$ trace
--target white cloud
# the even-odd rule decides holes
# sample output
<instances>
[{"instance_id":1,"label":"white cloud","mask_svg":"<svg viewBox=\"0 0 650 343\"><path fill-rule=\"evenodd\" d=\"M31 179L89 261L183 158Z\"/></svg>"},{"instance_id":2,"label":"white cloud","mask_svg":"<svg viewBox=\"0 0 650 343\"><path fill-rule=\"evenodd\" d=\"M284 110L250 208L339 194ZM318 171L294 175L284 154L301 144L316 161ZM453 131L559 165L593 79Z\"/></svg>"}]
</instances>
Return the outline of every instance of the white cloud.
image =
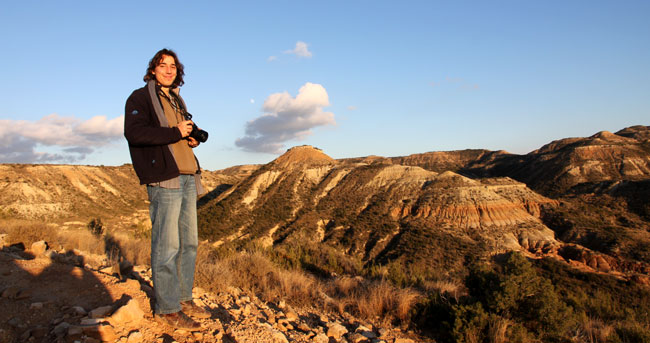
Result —
<instances>
[{"instance_id":1,"label":"white cloud","mask_svg":"<svg viewBox=\"0 0 650 343\"><path fill-rule=\"evenodd\" d=\"M275 56L269 56L267 59L268 62L271 62L277 60L277 57Z\"/></svg>"},{"instance_id":2,"label":"white cloud","mask_svg":"<svg viewBox=\"0 0 650 343\"><path fill-rule=\"evenodd\" d=\"M13 120L0 120L0 162L32 163L37 162L73 162L84 159L87 154L92 152L94 147L102 146L122 136L123 132L123 115L110 120L103 116L97 116L84 121L74 117L63 117L56 114L51 114L37 121ZM38 146L59 147L64 148L60 154L52 154L35 151Z\"/></svg>"},{"instance_id":3,"label":"white cloud","mask_svg":"<svg viewBox=\"0 0 650 343\"><path fill-rule=\"evenodd\" d=\"M301 140L312 134L312 129L319 126L332 125L336 124L333 113L324 111L323 107L330 106L327 92L322 85L310 83L308 82L299 89L298 95L294 98L287 92L271 94L265 101L262 108L264 113L259 117L246 123L245 136L236 140L235 145L247 151L273 153L283 153L284 142L292 140Z\"/></svg>"},{"instance_id":4,"label":"white cloud","mask_svg":"<svg viewBox=\"0 0 650 343\"><path fill-rule=\"evenodd\" d=\"M107 120L106 116L96 116L80 124L76 127L76 131L84 135L90 136L113 137L119 136L123 134L124 116L117 117L111 120Z\"/></svg>"},{"instance_id":5,"label":"white cloud","mask_svg":"<svg viewBox=\"0 0 650 343\"><path fill-rule=\"evenodd\" d=\"M298 41L295 46L294 49L290 50L284 51L285 54L294 54L299 57L306 58L310 58L312 57L312 53L308 50L308 44L304 42L300 41Z\"/></svg>"}]
</instances>

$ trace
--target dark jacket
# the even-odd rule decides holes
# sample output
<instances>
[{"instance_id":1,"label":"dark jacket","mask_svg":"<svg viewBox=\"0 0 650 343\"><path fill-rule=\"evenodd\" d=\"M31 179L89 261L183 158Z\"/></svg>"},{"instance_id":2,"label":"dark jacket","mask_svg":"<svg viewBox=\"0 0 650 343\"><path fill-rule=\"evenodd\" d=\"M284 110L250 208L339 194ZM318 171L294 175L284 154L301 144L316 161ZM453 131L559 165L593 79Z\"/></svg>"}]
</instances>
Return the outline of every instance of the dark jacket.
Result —
<instances>
[{"instance_id":1,"label":"dark jacket","mask_svg":"<svg viewBox=\"0 0 650 343\"><path fill-rule=\"evenodd\" d=\"M179 129L175 127L169 128L158 95L159 87L155 86L155 81L149 81L146 86L132 92L126 102L125 111L124 134L127 140L134 169L140 180L140 184L147 184L160 182L178 177L180 173L171 149L169 145L183 139ZM199 168L197 174L201 173Z\"/></svg>"}]
</instances>

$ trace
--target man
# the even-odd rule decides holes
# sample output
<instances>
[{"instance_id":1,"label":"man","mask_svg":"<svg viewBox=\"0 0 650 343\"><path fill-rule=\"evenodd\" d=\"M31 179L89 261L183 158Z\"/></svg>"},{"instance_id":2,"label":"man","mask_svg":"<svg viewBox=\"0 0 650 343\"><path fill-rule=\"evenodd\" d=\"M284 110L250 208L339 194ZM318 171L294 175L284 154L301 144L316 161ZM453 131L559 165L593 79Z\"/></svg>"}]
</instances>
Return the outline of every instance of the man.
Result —
<instances>
[{"instance_id":1,"label":"man","mask_svg":"<svg viewBox=\"0 0 650 343\"><path fill-rule=\"evenodd\" d=\"M190 136L193 123L182 115L186 112L185 104L179 93L179 87L183 85L184 68L174 51L162 48L150 61L144 79L146 86L134 91L127 100L125 108L125 120L124 133L128 143L133 166L141 184L146 184L150 205L150 215L152 223L151 262L155 296L155 315L157 320L173 327L192 330L200 328L200 324L189 317L204 318L210 317L210 313L192 302L192 291L198 242L197 231L196 205L197 195L204 193L200 180L200 166L192 151L199 143Z\"/></svg>"}]
</instances>

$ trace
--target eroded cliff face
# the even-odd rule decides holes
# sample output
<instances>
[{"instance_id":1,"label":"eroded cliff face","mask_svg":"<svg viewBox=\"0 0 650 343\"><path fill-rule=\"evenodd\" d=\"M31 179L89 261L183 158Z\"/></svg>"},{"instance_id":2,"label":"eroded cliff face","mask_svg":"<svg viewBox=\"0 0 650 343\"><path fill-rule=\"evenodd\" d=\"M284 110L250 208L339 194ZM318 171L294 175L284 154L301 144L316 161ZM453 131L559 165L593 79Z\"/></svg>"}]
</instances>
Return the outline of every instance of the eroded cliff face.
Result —
<instances>
[{"instance_id":1,"label":"eroded cliff face","mask_svg":"<svg viewBox=\"0 0 650 343\"><path fill-rule=\"evenodd\" d=\"M555 182L567 189L586 182L598 182L616 180L636 180L650 177L650 157L648 153L650 145L632 138L628 138L604 131L595 135L577 142L562 149L542 152L538 155L541 165L545 160L558 165L559 173L543 183L547 185L551 182Z\"/></svg>"},{"instance_id":2,"label":"eroded cliff face","mask_svg":"<svg viewBox=\"0 0 650 343\"><path fill-rule=\"evenodd\" d=\"M525 184L506 178L496 178L481 180L473 180L451 172L447 172L442 174L432 182L424 186L416 202L412 204L404 205L399 209L394 209L391 213L400 214L400 219L410 216L424 219L432 224L443 225L460 229L478 229L491 226L500 227L515 226L521 223L535 222L542 223L539 219L541 206L556 204L556 201L544 197L528 189Z\"/></svg>"},{"instance_id":3,"label":"eroded cliff face","mask_svg":"<svg viewBox=\"0 0 650 343\"><path fill-rule=\"evenodd\" d=\"M36 219L48 222L78 222L84 224L94 218L100 218L106 223L118 226L127 226L148 222L148 206L145 187L140 185L131 165L126 165L115 167L71 165L36 165L0 164L0 211L5 217L21 219ZM246 167L231 169L224 173L205 171L203 175L203 184L208 191L213 191L221 185L235 183L250 173Z\"/></svg>"},{"instance_id":4,"label":"eroded cliff face","mask_svg":"<svg viewBox=\"0 0 650 343\"><path fill-rule=\"evenodd\" d=\"M130 208L144 208L144 189L139 189L137 178L130 166L114 167L59 165L21 165L9 164L0 166L0 188L3 195L0 199L0 205L5 212L19 218L36 218L47 219L62 218L71 219L78 215L87 217L98 216L109 211L118 214L127 214Z\"/></svg>"},{"instance_id":5,"label":"eroded cliff face","mask_svg":"<svg viewBox=\"0 0 650 343\"><path fill-rule=\"evenodd\" d=\"M449 151L414 154L407 156L390 158L391 162L396 164L421 167L425 169L440 173L447 171L452 171L456 172L464 167L471 162L484 159L488 159L495 154L508 154L504 151L498 152L494 152L487 150L482 150L477 149L473 150Z\"/></svg>"},{"instance_id":6,"label":"eroded cliff face","mask_svg":"<svg viewBox=\"0 0 650 343\"><path fill-rule=\"evenodd\" d=\"M511 250L525 251L532 254L556 251L560 245L551 230L542 223L540 217L543 206L556 206L557 202L531 191L525 184L509 178L472 179L450 171L438 173L415 166L397 165L388 160L374 159L368 161L353 159L336 161L324 156L322 151L308 147L293 148L235 186L232 192L201 208L199 217L215 219L202 221L201 228L211 239L217 241L247 240L256 241L265 246L276 244L324 244L341 249L367 263L376 263L387 258L401 258L406 253L398 251L408 236L419 230L432 231L451 234L450 239L470 242L484 246L479 254L499 253ZM424 242L408 253L425 256L424 251L435 249L434 242ZM460 260L462 255L452 258Z\"/></svg>"},{"instance_id":7,"label":"eroded cliff face","mask_svg":"<svg viewBox=\"0 0 650 343\"><path fill-rule=\"evenodd\" d=\"M594 183L607 181L636 180L642 180L650 178L650 142L647 138L650 133L650 128L639 126L632 130L624 129L615 134L605 131L600 132L590 137L582 138L568 138L552 142L526 155L504 155L487 163L472 162L461 170L466 173L484 176L508 176L525 183L534 190L548 196L555 197L560 196L576 186L586 183Z\"/></svg>"},{"instance_id":8,"label":"eroded cliff face","mask_svg":"<svg viewBox=\"0 0 650 343\"><path fill-rule=\"evenodd\" d=\"M394 260L444 260L444 268L460 269L468 255L489 256L515 250L534 256L551 256L594 271L613 273L634 273L645 270L648 261L642 261L639 267L633 267L627 257L614 257L606 251L580 245L576 238L560 237L557 223L550 220L548 213L560 213L569 200L552 198L533 190L531 186L543 189L547 184L562 190L598 180L644 179L650 176L648 154L645 145L634 138L603 132L590 137L561 140L551 143L528 155L523 156L479 150L419 154L397 158L371 157L334 160L320 150L306 146L291 149L274 161L261 167L218 199L200 209L204 236L216 241L257 241L265 246L325 245L359 259L368 265L389 263ZM617 187L609 185L611 193ZM441 267L437 261L430 264Z\"/></svg>"}]
</instances>

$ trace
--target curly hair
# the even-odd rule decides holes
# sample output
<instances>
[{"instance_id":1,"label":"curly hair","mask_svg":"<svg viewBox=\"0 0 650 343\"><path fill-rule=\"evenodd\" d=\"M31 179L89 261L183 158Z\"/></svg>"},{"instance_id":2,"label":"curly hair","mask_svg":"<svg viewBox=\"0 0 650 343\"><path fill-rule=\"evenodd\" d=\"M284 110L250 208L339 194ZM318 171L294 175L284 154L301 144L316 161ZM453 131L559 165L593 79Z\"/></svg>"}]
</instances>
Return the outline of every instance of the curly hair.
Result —
<instances>
[{"instance_id":1,"label":"curly hair","mask_svg":"<svg viewBox=\"0 0 650 343\"><path fill-rule=\"evenodd\" d=\"M146 83L150 80L156 80L154 73L156 67L160 64L162 60L165 55L173 57L176 65L176 77L172 84L171 88L181 87L184 83L183 79L184 73L184 66L179 60L175 52L169 49L160 49L149 62L147 70L145 75L143 79Z\"/></svg>"}]
</instances>

